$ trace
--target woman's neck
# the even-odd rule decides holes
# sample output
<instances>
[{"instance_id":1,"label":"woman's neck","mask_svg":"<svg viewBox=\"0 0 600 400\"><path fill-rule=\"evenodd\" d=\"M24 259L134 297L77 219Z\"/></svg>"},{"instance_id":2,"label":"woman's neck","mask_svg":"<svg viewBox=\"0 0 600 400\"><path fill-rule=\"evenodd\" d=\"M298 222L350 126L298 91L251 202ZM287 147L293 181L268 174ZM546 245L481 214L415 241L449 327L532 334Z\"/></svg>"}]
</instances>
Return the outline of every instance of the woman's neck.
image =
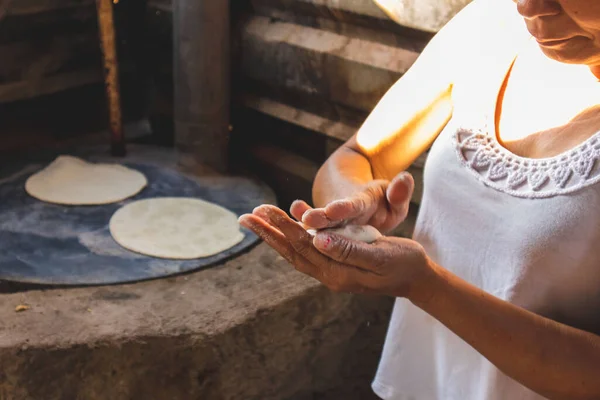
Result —
<instances>
[{"instance_id":1,"label":"woman's neck","mask_svg":"<svg viewBox=\"0 0 600 400\"><path fill-rule=\"evenodd\" d=\"M600 65L595 65L597 66L593 66L590 68L592 73L598 80L600 83Z\"/></svg>"},{"instance_id":2,"label":"woman's neck","mask_svg":"<svg viewBox=\"0 0 600 400\"><path fill-rule=\"evenodd\" d=\"M499 104L496 115L497 135L501 143L516 154L532 158L550 157L573 147L598 131L600 114L600 84L587 66L561 63L546 57L534 42L524 48L519 53L508 75L499 97Z\"/></svg>"},{"instance_id":3,"label":"woman's neck","mask_svg":"<svg viewBox=\"0 0 600 400\"><path fill-rule=\"evenodd\" d=\"M532 79L539 81L545 81L545 84L554 88L558 96L564 89L565 95L573 93L573 89L577 87L577 95L573 100L588 104L600 104L598 95L600 88L597 83L600 79L600 65L591 67L581 64L567 64L547 57L537 43L532 40L517 57L515 63L530 66L524 68L529 70ZM522 58L527 59L523 62L520 62Z\"/></svg>"}]
</instances>

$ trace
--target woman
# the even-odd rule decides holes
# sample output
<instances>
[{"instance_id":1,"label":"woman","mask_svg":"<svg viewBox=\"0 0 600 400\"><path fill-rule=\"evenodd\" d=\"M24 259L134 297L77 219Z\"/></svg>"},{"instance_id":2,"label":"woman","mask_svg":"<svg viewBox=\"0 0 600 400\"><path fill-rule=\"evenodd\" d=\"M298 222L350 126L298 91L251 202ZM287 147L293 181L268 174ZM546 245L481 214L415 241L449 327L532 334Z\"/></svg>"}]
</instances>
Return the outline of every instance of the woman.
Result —
<instances>
[{"instance_id":1,"label":"woman","mask_svg":"<svg viewBox=\"0 0 600 400\"><path fill-rule=\"evenodd\" d=\"M381 362L372 388L383 399L449 400L492 399L600 399L600 183L600 31L600 0L475 0L438 33L408 73L385 95L358 133L325 163L314 182L314 209L299 201L292 206L291 214L307 226L320 229L345 223L370 224L387 233L405 218L414 183L410 175L401 172L433 143L425 169L424 194L413 240L384 237L371 244L353 241L322 230L314 239L295 221L273 206L264 206L239 219L301 271L316 278L333 290L383 294L397 297Z\"/></svg>"}]
</instances>

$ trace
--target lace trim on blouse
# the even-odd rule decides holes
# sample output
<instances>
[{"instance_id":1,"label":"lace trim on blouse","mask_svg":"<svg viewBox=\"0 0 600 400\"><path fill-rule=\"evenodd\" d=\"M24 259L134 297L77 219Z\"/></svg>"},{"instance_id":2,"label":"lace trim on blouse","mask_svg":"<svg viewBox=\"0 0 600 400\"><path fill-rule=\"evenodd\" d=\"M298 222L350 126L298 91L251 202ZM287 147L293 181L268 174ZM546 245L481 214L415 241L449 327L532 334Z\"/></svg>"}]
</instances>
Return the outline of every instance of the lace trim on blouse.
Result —
<instances>
[{"instance_id":1,"label":"lace trim on blouse","mask_svg":"<svg viewBox=\"0 0 600 400\"><path fill-rule=\"evenodd\" d=\"M454 141L457 154L462 164L466 167L484 184L497 190L514 196L528 198L545 198L570 193L593 184L600 180L600 169L598 160L600 156L600 131L576 147L555 157L540 159L533 159L520 157L512 153L499 144L495 138L481 130L471 130L463 128L459 128L454 135Z\"/></svg>"}]
</instances>

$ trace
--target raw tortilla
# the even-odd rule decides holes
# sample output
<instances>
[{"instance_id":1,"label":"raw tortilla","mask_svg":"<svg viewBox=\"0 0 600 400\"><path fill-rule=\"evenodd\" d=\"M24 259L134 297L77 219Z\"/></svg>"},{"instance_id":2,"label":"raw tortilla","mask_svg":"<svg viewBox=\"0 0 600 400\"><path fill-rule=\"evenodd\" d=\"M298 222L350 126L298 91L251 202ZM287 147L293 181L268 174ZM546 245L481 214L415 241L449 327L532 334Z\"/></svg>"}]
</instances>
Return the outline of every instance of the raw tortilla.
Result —
<instances>
[{"instance_id":1,"label":"raw tortilla","mask_svg":"<svg viewBox=\"0 0 600 400\"><path fill-rule=\"evenodd\" d=\"M175 259L193 259L215 255L234 246L243 240L244 235L240 230L237 216L232 212L220 206L202 200L190 198L173 198L169 197L140 200L129 204L116 211L111 218L109 226L111 235L118 244L127 249L142 254L160 258Z\"/></svg>"},{"instance_id":2,"label":"raw tortilla","mask_svg":"<svg viewBox=\"0 0 600 400\"><path fill-rule=\"evenodd\" d=\"M65 205L97 205L115 203L135 195L147 185L147 180L142 173L118 164L99 164L89 163L79 158L70 156L59 156L56 160L40 171L29 177L25 184L25 189L28 194L42 201Z\"/></svg>"},{"instance_id":3,"label":"raw tortilla","mask_svg":"<svg viewBox=\"0 0 600 400\"><path fill-rule=\"evenodd\" d=\"M330 232L346 238L351 240L360 241L367 243L372 243L379 239L382 235L377 229L372 226L368 225L354 225L350 224L342 227L325 229L320 231ZM314 236L317 231L313 229L308 229L307 232Z\"/></svg>"}]
</instances>

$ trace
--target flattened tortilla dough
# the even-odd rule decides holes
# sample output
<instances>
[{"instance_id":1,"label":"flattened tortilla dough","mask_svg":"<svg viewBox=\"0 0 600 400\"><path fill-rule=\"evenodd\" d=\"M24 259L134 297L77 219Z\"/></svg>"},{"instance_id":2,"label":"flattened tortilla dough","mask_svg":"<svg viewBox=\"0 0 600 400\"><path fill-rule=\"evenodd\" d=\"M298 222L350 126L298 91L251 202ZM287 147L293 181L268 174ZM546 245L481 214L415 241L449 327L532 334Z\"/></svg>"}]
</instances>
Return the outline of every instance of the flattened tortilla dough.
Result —
<instances>
[{"instance_id":1,"label":"flattened tortilla dough","mask_svg":"<svg viewBox=\"0 0 600 400\"><path fill-rule=\"evenodd\" d=\"M131 251L142 254L159 258L174 259L195 259L215 255L232 247L241 242L245 236L240 230L237 215L218 205L198 199L166 197L140 200L133 202L121 208L114 213L110 221L109 227L111 235L118 244Z\"/></svg>"},{"instance_id":2,"label":"flattened tortilla dough","mask_svg":"<svg viewBox=\"0 0 600 400\"><path fill-rule=\"evenodd\" d=\"M330 232L351 240L359 241L367 243L372 243L379 239L382 235L377 229L372 226L368 225L354 225L350 224L342 227L336 228L330 228L321 230L319 231ZM312 235L316 235L317 231L313 229L308 229L307 232Z\"/></svg>"},{"instance_id":3,"label":"flattened tortilla dough","mask_svg":"<svg viewBox=\"0 0 600 400\"><path fill-rule=\"evenodd\" d=\"M45 202L66 205L98 205L115 203L138 194L147 184L147 179L142 173L118 164L101 164L89 163L77 157L63 155L57 158L45 168L29 177L25 184L25 191L33 197Z\"/></svg>"}]
</instances>

